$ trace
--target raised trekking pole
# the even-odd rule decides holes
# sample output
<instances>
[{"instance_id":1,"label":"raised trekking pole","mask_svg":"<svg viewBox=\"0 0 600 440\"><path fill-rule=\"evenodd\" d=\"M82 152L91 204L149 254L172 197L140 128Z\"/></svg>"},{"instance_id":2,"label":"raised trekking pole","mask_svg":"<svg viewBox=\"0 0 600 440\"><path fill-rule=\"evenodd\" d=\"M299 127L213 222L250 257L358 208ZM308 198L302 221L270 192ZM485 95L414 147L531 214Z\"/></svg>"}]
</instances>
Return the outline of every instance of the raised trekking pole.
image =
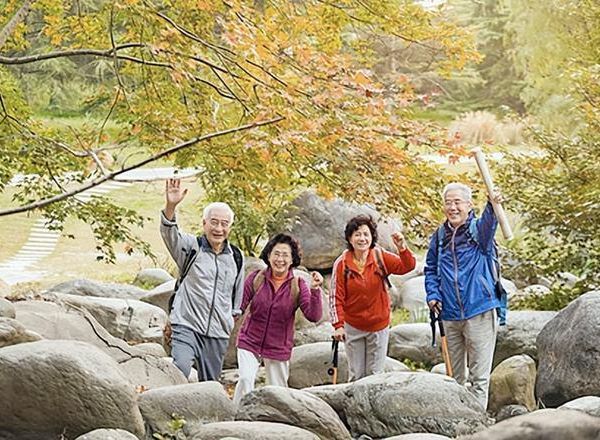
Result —
<instances>
[{"instance_id":1,"label":"raised trekking pole","mask_svg":"<svg viewBox=\"0 0 600 440\"><path fill-rule=\"evenodd\" d=\"M491 175L483 151L479 148L473 148L471 153L474 157L484 182L492 205L502 231L503 235L506 240L511 240L513 237L513 233L502 205L494 200L494 187Z\"/></svg>"},{"instance_id":2,"label":"raised trekking pole","mask_svg":"<svg viewBox=\"0 0 600 440\"><path fill-rule=\"evenodd\" d=\"M440 315L436 315L432 309L430 312L430 323L432 330L432 346L435 347L435 333L436 335L435 323L437 320L440 333L441 344L442 354L446 369L446 374L451 377L453 377L453 372L447 343L447 339L445 334L445 330Z\"/></svg>"},{"instance_id":3,"label":"raised trekking pole","mask_svg":"<svg viewBox=\"0 0 600 440\"><path fill-rule=\"evenodd\" d=\"M339 341L333 338L332 345L332 366L328 370L328 375L332 376L332 384L337 384L338 366Z\"/></svg>"}]
</instances>

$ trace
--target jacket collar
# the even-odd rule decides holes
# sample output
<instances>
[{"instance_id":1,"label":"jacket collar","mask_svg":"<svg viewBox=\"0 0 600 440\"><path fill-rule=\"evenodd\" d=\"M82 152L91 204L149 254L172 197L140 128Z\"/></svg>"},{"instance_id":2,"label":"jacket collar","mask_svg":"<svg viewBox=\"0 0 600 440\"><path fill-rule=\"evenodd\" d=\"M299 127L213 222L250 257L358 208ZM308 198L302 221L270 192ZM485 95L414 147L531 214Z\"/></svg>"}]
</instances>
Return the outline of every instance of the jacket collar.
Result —
<instances>
[{"instance_id":1,"label":"jacket collar","mask_svg":"<svg viewBox=\"0 0 600 440\"><path fill-rule=\"evenodd\" d=\"M456 235L460 235L466 232L468 229L470 222L474 219L475 215L474 211L475 210L471 209L465 222L457 228ZM446 232L450 234L450 236L452 235L455 229L455 228L451 226L448 220L444 221L444 225ZM448 234L445 235L448 236Z\"/></svg>"},{"instance_id":2,"label":"jacket collar","mask_svg":"<svg viewBox=\"0 0 600 440\"><path fill-rule=\"evenodd\" d=\"M358 267L356 265L353 258L353 252L347 249L344 252L344 262L346 266L351 270L355 272L359 273ZM367 257L365 264L365 268L374 262L373 248L370 248Z\"/></svg>"},{"instance_id":3,"label":"jacket collar","mask_svg":"<svg viewBox=\"0 0 600 440\"><path fill-rule=\"evenodd\" d=\"M202 235L200 238L200 247L203 252L214 252L206 236ZM228 240L225 240L223 248L221 252L222 253L227 254L232 253L231 247L230 246Z\"/></svg>"}]
</instances>

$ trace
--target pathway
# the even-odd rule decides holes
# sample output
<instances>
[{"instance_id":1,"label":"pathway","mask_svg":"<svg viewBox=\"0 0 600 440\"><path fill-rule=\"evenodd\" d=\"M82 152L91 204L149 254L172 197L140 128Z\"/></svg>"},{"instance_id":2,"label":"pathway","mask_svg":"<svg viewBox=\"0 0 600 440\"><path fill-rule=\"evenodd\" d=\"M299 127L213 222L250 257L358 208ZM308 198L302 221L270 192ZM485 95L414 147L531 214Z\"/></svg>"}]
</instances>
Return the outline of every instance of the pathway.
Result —
<instances>
[{"instance_id":1,"label":"pathway","mask_svg":"<svg viewBox=\"0 0 600 440\"><path fill-rule=\"evenodd\" d=\"M56 231L52 231L47 228L45 218L40 218L34 225L31 230L27 241L23 246L14 256L0 263L0 279L9 285L13 285L17 283L34 281L43 277L47 273L36 269L36 264L53 253L60 237L61 233ZM116 180L107 182L83 192L76 197L87 203L94 196L100 196L116 190L130 186L132 182L143 181L163 180L170 177L178 177L182 178L191 177L199 173L198 169L188 169L176 170L172 168L154 168L150 169L136 169L118 176ZM15 183L22 179L22 176L15 176L11 183Z\"/></svg>"}]
</instances>

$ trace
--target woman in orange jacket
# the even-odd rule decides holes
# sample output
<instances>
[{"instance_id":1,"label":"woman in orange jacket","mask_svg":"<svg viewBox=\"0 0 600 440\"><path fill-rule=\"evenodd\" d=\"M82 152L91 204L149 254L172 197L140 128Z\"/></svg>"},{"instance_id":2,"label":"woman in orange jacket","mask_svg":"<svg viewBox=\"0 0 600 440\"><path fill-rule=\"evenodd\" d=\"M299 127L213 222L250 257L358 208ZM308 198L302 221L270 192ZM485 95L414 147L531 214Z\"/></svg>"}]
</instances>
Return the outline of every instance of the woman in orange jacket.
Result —
<instances>
[{"instance_id":1,"label":"woman in orange jacket","mask_svg":"<svg viewBox=\"0 0 600 440\"><path fill-rule=\"evenodd\" d=\"M415 258L407 246L403 236L399 231L391 235L397 249L398 256L377 246L377 227L370 216L361 215L351 219L346 226L345 233L348 248L334 263L329 296L329 308L331 321L335 329L334 339L344 341L349 370L349 381L357 380L368 375L383 372L388 346L391 303L388 289L390 285L387 278L388 274L405 274L415 268Z\"/></svg>"}]
</instances>

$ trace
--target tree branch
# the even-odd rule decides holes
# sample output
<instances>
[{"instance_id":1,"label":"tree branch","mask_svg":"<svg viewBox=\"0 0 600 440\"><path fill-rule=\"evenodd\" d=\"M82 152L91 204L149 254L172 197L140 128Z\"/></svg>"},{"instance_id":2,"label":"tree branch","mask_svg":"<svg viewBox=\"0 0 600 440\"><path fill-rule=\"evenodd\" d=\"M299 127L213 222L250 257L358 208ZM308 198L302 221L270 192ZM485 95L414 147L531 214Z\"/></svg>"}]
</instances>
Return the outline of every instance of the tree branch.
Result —
<instances>
[{"instance_id":1,"label":"tree branch","mask_svg":"<svg viewBox=\"0 0 600 440\"><path fill-rule=\"evenodd\" d=\"M97 186L122 174L172 154L180 150L187 148L200 142L206 141L214 138L230 134L276 123L285 118L280 116L272 119L259 121L194 138L170 148L150 157L140 161L132 165L110 173L93 180L82 186L73 190L59 194L55 196L26 205L15 208L0 211L0 217L42 208L78 194L86 190Z\"/></svg>"},{"instance_id":2,"label":"tree branch","mask_svg":"<svg viewBox=\"0 0 600 440\"><path fill-rule=\"evenodd\" d=\"M10 20L4 27L0 33L0 48L2 48L19 23L25 20L33 4L37 0L25 0L24 3Z\"/></svg>"}]
</instances>

